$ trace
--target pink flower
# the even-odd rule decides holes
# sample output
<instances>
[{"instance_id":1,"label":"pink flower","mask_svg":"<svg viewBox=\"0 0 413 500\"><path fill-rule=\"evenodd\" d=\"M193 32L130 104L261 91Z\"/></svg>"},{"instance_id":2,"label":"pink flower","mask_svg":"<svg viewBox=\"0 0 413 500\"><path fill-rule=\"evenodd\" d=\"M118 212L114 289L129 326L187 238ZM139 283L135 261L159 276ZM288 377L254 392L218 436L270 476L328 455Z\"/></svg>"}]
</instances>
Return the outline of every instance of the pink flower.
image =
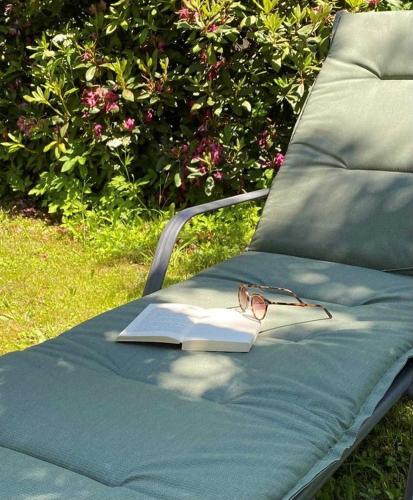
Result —
<instances>
[{"instance_id":1,"label":"pink flower","mask_svg":"<svg viewBox=\"0 0 413 500\"><path fill-rule=\"evenodd\" d=\"M269 135L270 135L268 130L264 130L260 135L258 142L259 147L263 149L267 147Z\"/></svg>"},{"instance_id":2,"label":"pink flower","mask_svg":"<svg viewBox=\"0 0 413 500\"><path fill-rule=\"evenodd\" d=\"M93 53L91 51L87 50L86 51L82 53L81 57L82 61L86 62L91 60L92 58L93 60Z\"/></svg>"},{"instance_id":3,"label":"pink flower","mask_svg":"<svg viewBox=\"0 0 413 500\"><path fill-rule=\"evenodd\" d=\"M82 95L81 101L82 101L87 107L92 108L96 107L100 99L100 97L96 91L92 90L87 90L85 89Z\"/></svg>"},{"instance_id":4,"label":"pink flower","mask_svg":"<svg viewBox=\"0 0 413 500\"><path fill-rule=\"evenodd\" d=\"M105 106L105 112L108 113L115 113L119 111L119 107L117 103L115 102L108 102Z\"/></svg>"},{"instance_id":5,"label":"pink flower","mask_svg":"<svg viewBox=\"0 0 413 500\"><path fill-rule=\"evenodd\" d=\"M99 124L95 124L93 128L93 130L94 134L97 139L100 139L104 131L104 129L103 125Z\"/></svg>"},{"instance_id":6,"label":"pink flower","mask_svg":"<svg viewBox=\"0 0 413 500\"><path fill-rule=\"evenodd\" d=\"M111 90L103 89L104 88L100 88L96 91L98 91L105 104L104 103L105 112L110 113L115 113L119 111L119 107L117 103L119 97L116 93Z\"/></svg>"},{"instance_id":7,"label":"pink flower","mask_svg":"<svg viewBox=\"0 0 413 500\"><path fill-rule=\"evenodd\" d=\"M218 144L214 143L212 143L210 147L210 149L212 161L215 164L213 165L217 165L220 163L222 154L222 146Z\"/></svg>"},{"instance_id":8,"label":"pink flower","mask_svg":"<svg viewBox=\"0 0 413 500\"><path fill-rule=\"evenodd\" d=\"M370 8L376 8L379 4L382 1L380 0L368 0L368 4Z\"/></svg>"},{"instance_id":9,"label":"pink flower","mask_svg":"<svg viewBox=\"0 0 413 500\"><path fill-rule=\"evenodd\" d=\"M220 181L224 178L223 177L222 171L217 170L219 171L214 172L213 176L215 180Z\"/></svg>"},{"instance_id":10,"label":"pink flower","mask_svg":"<svg viewBox=\"0 0 413 500\"><path fill-rule=\"evenodd\" d=\"M192 19L193 15L193 11L187 8L181 8L178 12L178 13L180 20L189 21Z\"/></svg>"},{"instance_id":11,"label":"pink flower","mask_svg":"<svg viewBox=\"0 0 413 500\"><path fill-rule=\"evenodd\" d=\"M207 28L207 32L216 32L218 30L219 26L216 24L210 24Z\"/></svg>"},{"instance_id":12,"label":"pink flower","mask_svg":"<svg viewBox=\"0 0 413 500\"><path fill-rule=\"evenodd\" d=\"M9 16L12 12L13 10L13 6L10 2L9 4L6 4L4 10L4 14L5 16Z\"/></svg>"},{"instance_id":13,"label":"pink flower","mask_svg":"<svg viewBox=\"0 0 413 500\"><path fill-rule=\"evenodd\" d=\"M118 95L114 92L113 91L104 89L103 95L104 99L107 103L112 103L117 101L118 99Z\"/></svg>"},{"instance_id":14,"label":"pink flower","mask_svg":"<svg viewBox=\"0 0 413 500\"><path fill-rule=\"evenodd\" d=\"M123 128L128 131L132 131L134 129L135 125L135 119L131 118L128 118L123 121Z\"/></svg>"},{"instance_id":15,"label":"pink flower","mask_svg":"<svg viewBox=\"0 0 413 500\"><path fill-rule=\"evenodd\" d=\"M153 121L154 115L155 113L153 109L149 109L146 114L144 118L144 122L148 124L149 123Z\"/></svg>"},{"instance_id":16,"label":"pink flower","mask_svg":"<svg viewBox=\"0 0 413 500\"><path fill-rule=\"evenodd\" d=\"M198 167L198 171L199 171L201 175L206 175L208 173L208 169L205 165L201 165L203 166Z\"/></svg>"},{"instance_id":17,"label":"pink flower","mask_svg":"<svg viewBox=\"0 0 413 500\"><path fill-rule=\"evenodd\" d=\"M178 11L178 15L180 20L189 22L198 21L199 17L199 13L196 11L189 9L185 7L183 7Z\"/></svg>"},{"instance_id":18,"label":"pink flower","mask_svg":"<svg viewBox=\"0 0 413 500\"><path fill-rule=\"evenodd\" d=\"M274 161L274 166L275 168L279 168L283 165L285 160L285 156L281 153L279 153L275 156Z\"/></svg>"},{"instance_id":19,"label":"pink flower","mask_svg":"<svg viewBox=\"0 0 413 500\"><path fill-rule=\"evenodd\" d=\"M195 150L193 159L201 160L204 155L209 155L213 164L217 165L221 162L223 149L221 145L215 142L210 138L204 137L198 144Z\"/></svg>"},{"instance_id":20,"label":"pink flower","mask_svg":"<svg viewBox=\"0 0 413 500\"><path fill-rule=\"evenodd\" d=\"M104 108L105 112L111 112L113 113L119 111L119 107L116 103L120 97L116 93L112 91L102 87L98 87L94 89L85 89L82 95L81 101L89 108L96 108L94 107Z\"/></svg>"}]
</instances>

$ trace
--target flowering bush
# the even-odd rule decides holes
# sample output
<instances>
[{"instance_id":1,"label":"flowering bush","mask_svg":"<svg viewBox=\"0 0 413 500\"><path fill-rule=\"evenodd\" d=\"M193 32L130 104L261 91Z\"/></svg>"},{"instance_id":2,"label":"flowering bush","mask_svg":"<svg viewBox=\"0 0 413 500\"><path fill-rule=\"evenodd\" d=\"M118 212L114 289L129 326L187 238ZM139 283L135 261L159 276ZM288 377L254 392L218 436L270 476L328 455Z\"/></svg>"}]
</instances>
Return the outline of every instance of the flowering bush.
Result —
<instances>
[{"instance_id":1,"label":"flowering bush","mask_svg":"<svg viewBox=\"0 0 413 500\"><path fill-rule=\"evenodd\" d=\"M208 196L220 196L267 185L276 171L281 168L292 125L327 52L334 15L337 9L359 10L411 8L412 3L404 0L346 0L309 2L300 0L126 0L110 1L14 0L0 4L0 123L1 147L0 196L12 193L29 194L38 198L53 212L69 216L95 208L119 210L126 205L158 207L199 202Z\"/></svg>"}]
</instances>

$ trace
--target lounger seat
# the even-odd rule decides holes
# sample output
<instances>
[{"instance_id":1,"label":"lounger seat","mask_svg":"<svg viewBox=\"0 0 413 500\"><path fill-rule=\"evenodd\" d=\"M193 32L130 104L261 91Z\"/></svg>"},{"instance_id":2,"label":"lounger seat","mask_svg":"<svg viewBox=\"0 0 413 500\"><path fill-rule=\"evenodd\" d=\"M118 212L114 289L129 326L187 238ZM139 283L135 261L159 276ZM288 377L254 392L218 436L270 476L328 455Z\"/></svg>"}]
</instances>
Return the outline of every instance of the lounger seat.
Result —
<instances>
[{"instance_id":1,"label":"lounger seat","mask_svg":"<svg viewBox=\"0 0 413 500\"><path fill-rule=\"evenodd\" d=\"M413 279L343 264L270 253L251 251L205 271L192 279L103 314L50 341L19 353L12 353L0 359L0 498L11 499L41 498L156 499L271 499L291 498L340 457L355 441L358 433L413 352ZM117 344L112 339L150 302L184 302L196 305L226 307L237 306L237 284L241 281L288 286L306 300L326 304L334 318L328 321L319 310L271 306L258 341L249 354L190 353L168 346Z\"/></svg>"}]
</instances>

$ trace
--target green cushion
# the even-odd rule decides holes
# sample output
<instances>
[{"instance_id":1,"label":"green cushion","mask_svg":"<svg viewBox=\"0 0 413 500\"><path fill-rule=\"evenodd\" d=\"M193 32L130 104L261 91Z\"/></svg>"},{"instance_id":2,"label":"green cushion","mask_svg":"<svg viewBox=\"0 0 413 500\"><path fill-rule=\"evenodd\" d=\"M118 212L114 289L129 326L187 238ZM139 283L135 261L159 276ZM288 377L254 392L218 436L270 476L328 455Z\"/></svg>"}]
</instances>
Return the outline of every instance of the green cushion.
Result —
<instances>
[{"instance_id":1,"label":"green cushion","mask_svg":"<svg viewBox=\"0 0 413 500\"><path fill-rule=\"evenodd\" d=\"M10 464L0 467L0 497L9 499L34 498L42 493L47 498L70 498L70 492L81 492L87 498L240 499L289 498L342 455L355 440L358 432L413 351L413 279L361 268L269 253L247 252L190 280L94 318L51 341L19 353L10 354L0 359L0 463ZM206 306L236 307L239 280L290 287L305 299L325 303L334 315L334 320L323 319L322 311L288 307L271 307L260 337L250 353L192 353L168 346L117 344L113 339L148 302L182 302Z\"/></svg>"},{"instance_id":2,"label":"green cushion","mask_svg":"<svg viewBox=\"0 0 413 500\"><path fill-rule=\"evenodd\" d=\"M137 498L136 493L124 487L110 488L106 485L82 475L40 459L5 448L0 447L0 458L1 462L0 471L1 484L0 489L1 498L5 500L90 500L133 500Z\"/></svg>"},{"instance_id":3,"label":"green cushion","mask_svg":"<svg viewBox=\"0 0 413 500\"><path fill-rule=\"evenodd\" d=\"M410 138L413 134L413 61L411 56L413 44L413 11L379 13L345 14L341 17L330 53L312 91L289 147L285 164L275 180L251 248L258 251L281 253L381 269L413 267L413 174L413 158Z\"/></svg>"}]
</instances>

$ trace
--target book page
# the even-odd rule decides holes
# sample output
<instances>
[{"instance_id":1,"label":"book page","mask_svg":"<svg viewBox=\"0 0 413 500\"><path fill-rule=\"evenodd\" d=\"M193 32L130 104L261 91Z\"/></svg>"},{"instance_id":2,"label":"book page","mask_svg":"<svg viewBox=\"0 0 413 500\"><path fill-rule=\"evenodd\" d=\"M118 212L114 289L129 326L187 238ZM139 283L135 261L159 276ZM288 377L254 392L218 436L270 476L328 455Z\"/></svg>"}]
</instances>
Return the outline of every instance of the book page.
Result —
<instances>
[{"instance_id":1,"label":"book page","mask_svg":"<svg viewBox=\"0 0 413 500\"><path fill-rule=\"evenodd\" d=\"M238 330L254 332L260 324L260 322L247 312L242 313L237 309L231 309L216 308L212 309L204 309L199 312L197 317L194 318L196 324L205 324L210 326L214 326L218 328L228 328L234 330Z\"/></svg>"},{"instance_id":2,"label":"book page","mask_svg":"<svg viewBox=\"0 0 413 500\"><path fill-rule=\"evenodd\" d=\"M202 314L202 309L194 306L179 304L150 304L119 334L118 340L165 342L170 342L181 343L184 338L187 331L195 324L195 320Z\"/></svg>"},{"instance_id":3,"label":"book page","mask_svg":"<svg viewBox=\"0 0 413 500\"><path fill-rule=\"evenodd\" d=\"M213 309L204 311L203 317L196 319L194 324L186 333L182 348L186 350L202 350L236 352L248 352L255 340L261 326L260 322L248 314L243 314L236 310L226 309Z\"/></svg>"}]
</instances>

